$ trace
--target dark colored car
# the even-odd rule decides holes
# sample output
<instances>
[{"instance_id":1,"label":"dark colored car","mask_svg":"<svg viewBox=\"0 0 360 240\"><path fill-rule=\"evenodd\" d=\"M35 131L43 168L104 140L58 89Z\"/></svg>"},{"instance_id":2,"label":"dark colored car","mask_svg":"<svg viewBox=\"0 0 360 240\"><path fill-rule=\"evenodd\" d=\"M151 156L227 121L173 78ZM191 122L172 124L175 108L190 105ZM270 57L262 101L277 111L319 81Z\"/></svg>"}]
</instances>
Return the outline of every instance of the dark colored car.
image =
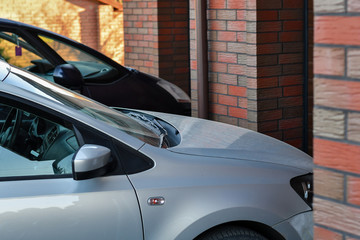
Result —
<instances>
[{"instance_id":1,"label":"dark colored car","mask_svg":"<svg viewBox=\"0 0 360 240\"><path fill-rule=\"evenodd\" d=\"M191 104L189 96L181 89L175 85L167 81L121 65L97 51L80 43L58 34L30 25L6 19L0 19L0 54L1 58L11 64L22 68L46 79L55 82L73 90L76 90L82 94L109 106L132 108L178 114L186 115L190 115L191 111Z\"/></svg>"}]
</instances>

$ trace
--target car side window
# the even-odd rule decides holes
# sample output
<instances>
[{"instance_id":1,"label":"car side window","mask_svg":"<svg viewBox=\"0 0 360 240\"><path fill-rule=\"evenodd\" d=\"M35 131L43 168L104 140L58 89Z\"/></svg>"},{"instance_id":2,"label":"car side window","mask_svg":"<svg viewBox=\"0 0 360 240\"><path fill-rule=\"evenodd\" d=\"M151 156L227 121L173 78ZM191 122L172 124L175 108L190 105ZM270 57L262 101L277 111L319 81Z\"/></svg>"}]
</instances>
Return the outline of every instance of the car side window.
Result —
<instances>
[{"instance_id":1,"label":"car side window","mask_svg":"<svg viewBox=\"0 0 360 240\"><path fill-rule=\"evenodd\" d=\"M6 104L0 103L0 177L11 177L53 175L62 174L72 174L71 159L79 147L78 143L73 130L58 123L47 119L36 114Z\"/></svg>"},{"instance_id":2,"label":"car side window","mask_svg":"<svg viewBox=\"0 0 360 240\"><path fill-rule=\"evenodd\" d=\"M34 66L34 61L38 61L42 58L40 54L25 40L20 36L14 33L4 31L0 31L0 57L4 60L11 64L21 68L30 68Z\"/></svg>"}]
</instances>

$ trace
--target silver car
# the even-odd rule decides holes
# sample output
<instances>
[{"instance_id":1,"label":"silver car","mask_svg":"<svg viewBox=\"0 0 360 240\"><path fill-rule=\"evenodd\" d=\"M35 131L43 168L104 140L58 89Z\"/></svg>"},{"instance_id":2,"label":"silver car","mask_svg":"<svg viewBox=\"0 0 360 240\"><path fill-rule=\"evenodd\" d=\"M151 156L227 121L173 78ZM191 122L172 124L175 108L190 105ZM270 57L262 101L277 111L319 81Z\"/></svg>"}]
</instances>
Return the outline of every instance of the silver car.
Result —
<instances>
[{"instance_id":1,"label":"silver car","mask_svg":"<svg viewBox=\"0 0 360 240\"><path fill-rule=\"evenodd\" d=\"M312 239L312 159L302 152L282 142L249 130L216 122L169 114L109 108L83 96L17 68L1 62L0 70L0 235L2 240L81 239L171 240L260 239Z\"/></svg>"}]
</instances>

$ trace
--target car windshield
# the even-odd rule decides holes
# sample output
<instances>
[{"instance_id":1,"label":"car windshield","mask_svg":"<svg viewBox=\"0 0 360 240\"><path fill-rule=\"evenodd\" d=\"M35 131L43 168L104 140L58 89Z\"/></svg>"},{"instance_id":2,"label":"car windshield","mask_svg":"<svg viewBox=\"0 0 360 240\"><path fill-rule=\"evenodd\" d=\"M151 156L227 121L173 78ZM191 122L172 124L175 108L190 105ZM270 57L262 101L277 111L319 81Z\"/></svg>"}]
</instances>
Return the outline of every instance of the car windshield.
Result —
<instances>
[{"instance_id":1,"label":"car windshield","mask_svg":"<svg viewBox=\"0 0 360 240\"><path fill-rule=\"evenodd\" d=\"M78 110L94 118L112 126L133 136L145 142L154 146L161 146L161 138L154 131L128 116L120 112L110 108L69 90L58 85L37 77L29 73L20 70L12 66L12 72L17 76L6 79L6 83L17 86L45 97L52 100L70 107L76 110Z\"/></svg>"}]
</instances>

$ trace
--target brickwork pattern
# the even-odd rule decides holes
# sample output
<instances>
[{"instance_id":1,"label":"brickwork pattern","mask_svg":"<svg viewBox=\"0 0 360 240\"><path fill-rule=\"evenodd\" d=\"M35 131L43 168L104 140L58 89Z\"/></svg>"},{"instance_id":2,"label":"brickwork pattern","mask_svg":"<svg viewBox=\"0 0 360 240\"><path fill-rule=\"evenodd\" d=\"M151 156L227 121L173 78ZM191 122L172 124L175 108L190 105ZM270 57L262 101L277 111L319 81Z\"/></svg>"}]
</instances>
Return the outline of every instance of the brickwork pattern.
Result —
<instances>
[{"instance_id":1,"label":"brickwork pattern","mask_svg":"<svg viewBox=\"0 0 360 240\"><path fill-rule=\"evenodd\" d=\"M21 0L12 1L4 0L0 0L1 7L0 12L1 17L30 24L61 34L91 47L103 53L121 64L124 62L124 49L123 24L122 19L123 15L122 11L115 11L112 6L100 4L97 0L39 0L35 1Z\"/></svg>"},{"instance_id":2,"label":"brickwork pattern","mask_svg":"<svg viewBox=\"0 0 360 240\"><path fill-rule=\"evenodd\" d=\"M314 50L314 105L314 145L315 179L314 183L315 193L314 205L315 239L360 239L360 161L359 157L360 151L360 66L360 2L351 0L314 0L314 7L315 12L314 21L314 39L315 43Z\"/></svg>"},{"instance_id":3,"label":"brickwork pattern","mask_svg":"<svg viewBox=\"0 0 360 240\"><path fill-rule=\"evenodd\" d=\"M188 0L179 0L175 1L169 0L123 0L124 8L125 48L125 64L139 70L165 79L179 86L185 91L189 93L189 40L188 26L189 22Z\"/></svg>"},{"instance_id":4,"label":"brickwork pattern","mask_svg":"<svg viewBox=\"0 0 360 240\"><path fill-rule=\"evenodd\" d=\"M303 124L303 96L304 72L303 65L304 61L303 24L303 0L284 1L280 0L271 1L257 0L209 0L208 5L208 24L209 58L210 114L212 119L256 130L287 142L299 148L302 148ZM196 47L195 40L195 0L190 0L191 56L191 86L193 102L193 116L197 115Z\"/></svg>"}]
</instances>

